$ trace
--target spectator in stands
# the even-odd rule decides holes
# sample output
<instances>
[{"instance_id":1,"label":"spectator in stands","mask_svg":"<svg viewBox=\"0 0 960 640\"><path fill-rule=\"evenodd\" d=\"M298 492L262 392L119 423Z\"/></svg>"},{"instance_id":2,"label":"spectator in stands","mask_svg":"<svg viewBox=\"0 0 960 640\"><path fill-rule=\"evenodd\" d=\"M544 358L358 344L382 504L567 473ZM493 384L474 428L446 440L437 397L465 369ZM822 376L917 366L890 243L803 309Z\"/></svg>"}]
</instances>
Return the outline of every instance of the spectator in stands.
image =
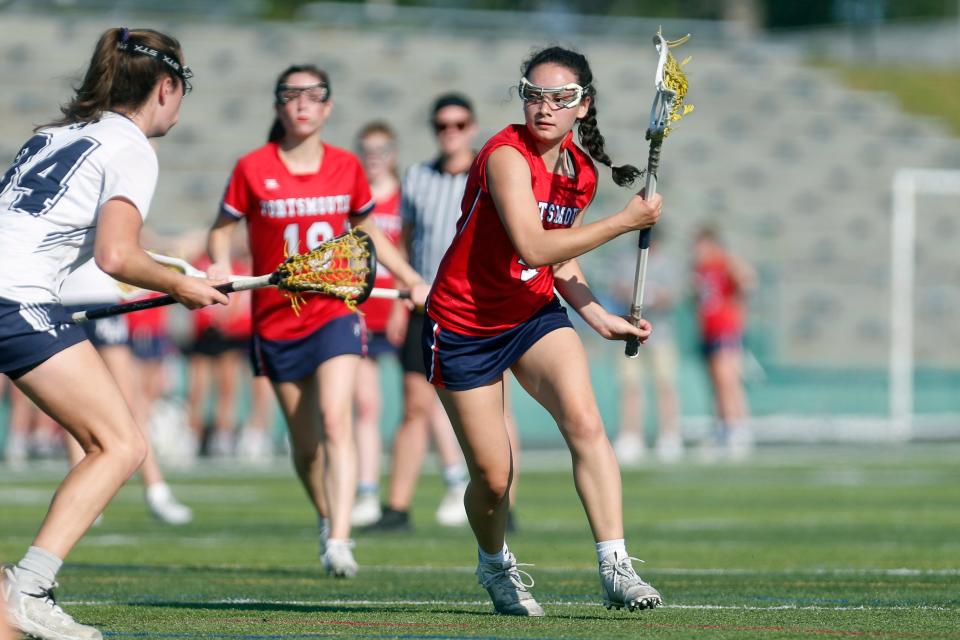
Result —
<instances>
[{"instance_id":1,"label":"spectator in stands","mask_svg":"<svg viewBox=\"0 0 960 640\"><path fill-rule=\"evenodd\" d=\"M354 154L323 142L322 135L332 109L330 76L313 65L294 65L281 72L274 87L274 122L266 144L239 159L229 180L219 215L209 233L210 274L219 277L230 273L231 233L240 220L246 220L254 273L270 273L289 255L308 251L351 228L360 227L369 234L381 263L395 276L399 286L412 291L412 300L422 305L429 287L407 263L383 233L366 219L375 205L361 164ZM289 430L294 467L319 518L322 562L328 573L338 577L352 577L359 569L352 552L350 522L357 481L357 461L353 435L352 412L358 366L366 346L361 320L338 299L311 295L295 314L288 299L277 289L264 288L253 292L253 362L256 375L266 375L271 381Z\"/></svg>"},{"instance_id":2,"label":"spectator in stands","mask_svg":"<svg viewBox=\"0 0 960 640\"><path fill-rule=\"evenodd\" d=\"M643 304L644 316L657 328L639 352L639 359L617 358L620 387L620 428L613 444L619 460L624 464L636 464L646 453L645 433L644 382L645 376L652 373L657 407L657 432L654 449L659 460L668 463L676 462L683 456L684 446L679 424L680 412L677 382L679 357L674 330L674 315L682 287L682 279L679 266L661 242L664 231L659 224L653 235L649 252ZM614 291L618 307L626 312L632 303L634 278L617 281ZM629 264L636 254L634 250L620 264Z\"/></svg>"},{"instance_id":3,"label":"spectator in stands","mask_svg":"<svg viewBox=\"0 0 960 640\"><path fill-rule=\"evenodd\" d=\"M705 359L714 397L716 423L714 434L715 444L733 459L744 458L752 452L753 438L748 424L749 410L743 380L743 336L746 312L745 297L755 284L755 273L744 260L728 252L720 241L718 233L712 226L704 226L696 234L693 249L694 264L693 271L702 354Z\"/></svg>"}]
</instances>

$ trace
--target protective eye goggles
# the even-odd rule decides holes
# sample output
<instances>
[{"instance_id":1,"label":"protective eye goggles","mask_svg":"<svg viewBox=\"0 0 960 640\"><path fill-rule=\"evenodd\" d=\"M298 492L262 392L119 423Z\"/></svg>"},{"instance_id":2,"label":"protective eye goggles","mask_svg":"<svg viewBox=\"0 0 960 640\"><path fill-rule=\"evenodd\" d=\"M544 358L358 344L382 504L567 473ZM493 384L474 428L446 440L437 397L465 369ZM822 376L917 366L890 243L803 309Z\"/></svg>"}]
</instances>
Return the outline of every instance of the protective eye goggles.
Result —
<instances>
[{"instance_id":1,"label":"protective eye goggles","mask_svg":"<svg viewBox=\"0 0 960 640\"><path fill-rule=\"evenodd\" d=\"M590 95L591 89L589 85L585 87L572 83L558 87L542 87L532 84L525 77L520 80L518 88L519 97L524 102L531 102L538 103L546 101L553 107L559 109L568 109L576 107L585 95Z\"/></svg>"},{"instance_id":2,"label":"protective eye goggles","mask_svg":"<svg viewBox=\"0 0 960 640\"><path fill-rule=\"evenodd\" d=\"M280 104L286 104L292 101L296 101L302 95L306 96L309 101L315 103L322 103L327 101L329 97L329 90L327 85L323 82L318 82L310 85L300 86L294 86L283 84L278 86L275 93L276 101Z\"/></svg>"}]
</instances>

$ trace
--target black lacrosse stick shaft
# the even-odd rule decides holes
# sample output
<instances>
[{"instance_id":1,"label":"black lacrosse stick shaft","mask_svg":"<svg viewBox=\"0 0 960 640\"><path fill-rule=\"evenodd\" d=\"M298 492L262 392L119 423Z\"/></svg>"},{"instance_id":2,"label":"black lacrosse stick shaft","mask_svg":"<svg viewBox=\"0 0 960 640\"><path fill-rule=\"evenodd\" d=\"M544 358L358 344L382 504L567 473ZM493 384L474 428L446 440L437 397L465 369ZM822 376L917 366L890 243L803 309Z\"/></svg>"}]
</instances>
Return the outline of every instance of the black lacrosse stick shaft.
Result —
<instances>
[{"instance_id":1,"label":"black lacrosse stick shaft","mask_svg":"<svg viewBox=\"0 0 960 640\"><path fill-rule=\"evenodd\" d=\"M646 180L644 192L644 198L649 199L656 193L657 183L657 176L664 134L663 129L658 130L648 130L647 137L650 141L646 171ZM652 231L652 226L640 231L638 241L640 252L641 260L645 259L644 253L649 249ZM630 322L635 326L639 327L642 316L642 299L632 301L630 312ZM626 341L624 354L631 358L638 356L640 345L639 337L631 336ZM638 273L638 281L634 286L641 286L644 273Z\"/></svg>"}]
</instances>

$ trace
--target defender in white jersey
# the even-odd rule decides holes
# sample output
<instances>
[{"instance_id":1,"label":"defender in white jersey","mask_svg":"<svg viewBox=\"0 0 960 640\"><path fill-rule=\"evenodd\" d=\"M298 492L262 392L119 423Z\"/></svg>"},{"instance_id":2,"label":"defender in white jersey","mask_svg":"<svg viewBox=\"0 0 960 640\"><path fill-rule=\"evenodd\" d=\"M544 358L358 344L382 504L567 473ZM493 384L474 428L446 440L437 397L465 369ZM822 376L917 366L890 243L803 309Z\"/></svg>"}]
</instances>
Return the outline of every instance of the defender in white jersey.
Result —
<instances>
[{"instance_id":1,"label":"defender in white jersey","mask_svg":"<svg viewBox=\"0 0 960 640\"><path fill-rule=\"evenodd\" d=\"M157 180L157 160L147 138L162 136L176 123L191 72L184 65L178 41L153 30L116 28L101 34L83 81L58 122L38 128L0 179L0 370L78 441L86 454L61 483L32 545L17 566L3 568L0 589L11 625L30 636L47 640L100 639L100 631L73 621L55 602L52 589L64 559L120 487L142 463L147 447L117 384L79 326L71 323L58 298L65 276L93 256L101 270L128 284L169 293L189 308L228 301L210 282L175 273L154 262L139 245L139 235Z\"/></svg>"}]
</instances>

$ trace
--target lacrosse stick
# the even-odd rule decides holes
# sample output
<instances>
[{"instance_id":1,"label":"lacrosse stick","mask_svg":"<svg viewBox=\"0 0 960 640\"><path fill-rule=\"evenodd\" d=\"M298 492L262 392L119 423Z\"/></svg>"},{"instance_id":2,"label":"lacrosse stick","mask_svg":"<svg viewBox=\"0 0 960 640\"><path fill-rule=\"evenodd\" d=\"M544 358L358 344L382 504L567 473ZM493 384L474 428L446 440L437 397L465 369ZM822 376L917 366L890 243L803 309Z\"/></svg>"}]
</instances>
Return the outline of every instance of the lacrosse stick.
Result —
<instances>
[{"instance_id":1,"label":"lacrosse stick","mask_svg":"<svg viewBox=\"0 0 960 640\"><path fill-rule=\"evenodd\" d=\"M409 298L409 292L389 289L376 289L372 287L376 269L375 249L368 235L360 230L353 230L323 243L311 252L288 257L273 273L255 277L239 277L215 287L219 292L228 293L274 286L289 293L295 310L302 304L302 293L313 292L340 298L352 309L373 295L383 298ZM82 322L172 304L177 300L168 295L74 313L71 318L75 322ZM152 259L192 277L206 277L205 273L181 259L150 253Z\"/></svg>"},{"instance_id":2,"label":"lacrosse stick","mask_svg":"<svg viewBox=\"0 0 960 640\"><path fill-rule=\"evenodd\" d=\"M671 125L693 110L693 105L682 104L688 87L683 67L690 59L678 62L670 52L671 48L684 44L690 39L690 34L673 41L666 41L659 30L653 38L659 56L655 79L656 92L651 109L649 126L646 132L646 139L650 141L647 166L645 172L644 198L648 199L656 193L658 168L663 140L671 132ZM651 233L652 227L639 231L639 251L635 274L632 303L629 314L629 321L638 328L642 319L644 290ZM632 336L626 342L625 355L630 358L636 358L639 352L639 339Z\"/></svg>"}]
</instances>

